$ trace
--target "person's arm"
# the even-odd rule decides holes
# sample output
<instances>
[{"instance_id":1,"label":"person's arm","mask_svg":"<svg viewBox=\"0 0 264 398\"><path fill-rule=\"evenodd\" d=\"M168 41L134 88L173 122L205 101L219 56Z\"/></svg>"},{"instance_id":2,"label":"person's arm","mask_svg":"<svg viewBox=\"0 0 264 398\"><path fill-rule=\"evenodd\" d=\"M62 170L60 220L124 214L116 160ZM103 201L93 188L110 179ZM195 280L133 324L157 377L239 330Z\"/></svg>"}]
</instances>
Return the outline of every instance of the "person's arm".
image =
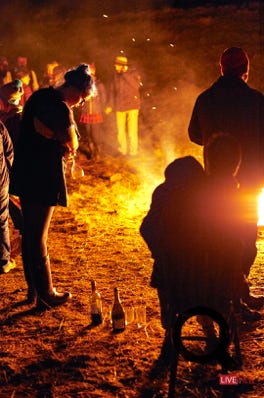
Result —
<instances>
[{"instance_id":1,"label":"person's arm","mask_svg":"<svg viewBox=\"0 0 264 398\"><path fill-rule=\"evenodd\" d=\"M63 146L66 150L65 156L68 158L71 158L75 156L79 146L79 137L77 129L75 124L71 124L69 128L68 129L68 136L67 140L63 143L62 144Z\"/></svg>"},{"instance_id":2,"label":"person's arm","mask_svg":"<svg viewBox=\"0 0 264 398\"><path fill-rule=\"evenodd\" d=\"M39 89L39 85L37 77L35 71L31 70L32 86L33 91L37 91Z\"/></svg>"},{"instance_id":3,"label":"person's arm","mask_svg":"<svg viewBox=\"0 0 264 398\"><path fill-rule=\"evenodd\" d=\"M37 133L38 133L47 139L56 140L66 149L65 153L65 157L74 156L78 148L78 132L71 109L64 103L61 103L57 105L56 109L52 109L52 113L51 110L48 115L43 115L43 121L42 119L42 115L34 117L34 127Z\"/></svg>"},{"instance_id":4,"label":"person's arm","mask_svg":"<svg viewBox=\"0 0 264 398\"><path fill-rule=\"evenodd\" d=\"M61 143L64 148L66 148L67 157L71 156L70 157L75 155L79 145L78 134L76 130L75 124L71 124L66 131L64 136L58 135L38 119L35 116L34 121L34 126L36 131L41 135L47 139L50 139L57 140Z\"/></svg>"},{"instance_id":5,"label":"person's arm","mask_svg":"<svg viewBox=\"0 0 264 398\"><path fill-rule=\"evenodd\" d=\"M0 127L1 132L3 139L3 145L4 155L8 169L9 171L11 168L13 163L14 155L13 146L12 141L6 128L4 124L2 123L1 122Z\"/></svg>"},{"instance_id":6,"label":"person's arm","mask_svg":"<svg viewBox=\"0 0 264 398\"><path fill-rule=\"evenodd\" d=\"M108 90L108 99L107 97L105 112L107 115L112 112L112 111L114 107L114 100L115 102L114 95L115 95L114 92L115 92L114 83L112 82Z\"/></svg>"},{"instance_id":7,"label":"person's arm","mask_svg":"<svg viewBox=\"0 0 264 398\"><path fill-rule=\"evenodd\" d=\"M188 132L190 140L195 143L199 145L203 145L203 140L202 133L200 127L198 113L198 100L197 100L194 106L188 129Z\"/></svg>"}]
</instances>

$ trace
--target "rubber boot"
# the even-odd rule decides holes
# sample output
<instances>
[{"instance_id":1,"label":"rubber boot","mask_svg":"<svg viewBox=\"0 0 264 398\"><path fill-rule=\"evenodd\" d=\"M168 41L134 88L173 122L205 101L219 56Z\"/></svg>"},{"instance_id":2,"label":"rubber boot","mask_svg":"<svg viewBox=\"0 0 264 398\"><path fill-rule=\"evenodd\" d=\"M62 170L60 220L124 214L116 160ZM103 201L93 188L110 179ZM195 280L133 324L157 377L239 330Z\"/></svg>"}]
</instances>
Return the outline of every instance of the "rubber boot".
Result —
<instances>
[{"instance_id":1,"label":"rubber boot","mask_svg":"<svg viewBox=\"0 0 264 398\"><path fill-rule=\"evenodd\" d=\"M35 285L32 269L29 263L25 261L23 261L24 274L26 282L28 287L27 298L26 300L28 304L31 304L35 302L37 298L37 291Z\"/></svg>"},{"instance_id":2,"label":"rubber boot","mask_svg":"<svg viewBox=\"0 0 264 398\"><path fill-rule=\"evenodd\" d=\"M27 242L23 235L23 231L22 233L22 239L21 244L22 254L22 258L24 274L28 289L26 302L29 304L33 304L36 301L37 297L37 293L35 285L33 270L31 258L28 251Z\"/></svg>"},{"instance_id":3,"label":"rubber boot","mask_svg":"<svg viewBox=\"0 0 264 398\"><path fill-rule=\"evenodd\" d=\"M250 293L250 289L246 278L245 277L243 283L242 288L242 292L241 297L244 303L251 309L256 310L260 310L264 305L264 296L255 296L251 294Z\"/></svg>"},{"instance_id":4,"label":"rubber boot","mask_svg":"<svg viewBox=\"0 0 264 398\"><path fill-rule=\"evenodd\" d=\"M38 264L34 269L34 279L37 292L37 310L41 311L45 310L64 304L67 300L71 298L71 293L67 292L63 293L59 293L53 288L49 257L49 256L41 258Z\"/></svg>"}]
</instances>

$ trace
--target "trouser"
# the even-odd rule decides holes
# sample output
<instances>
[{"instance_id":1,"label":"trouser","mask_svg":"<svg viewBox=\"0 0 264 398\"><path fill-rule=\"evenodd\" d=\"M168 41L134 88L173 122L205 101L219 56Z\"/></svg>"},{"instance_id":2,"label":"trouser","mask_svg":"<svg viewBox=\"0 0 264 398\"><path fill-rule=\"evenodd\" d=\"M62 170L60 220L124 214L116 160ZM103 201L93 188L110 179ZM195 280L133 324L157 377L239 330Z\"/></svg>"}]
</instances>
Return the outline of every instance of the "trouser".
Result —
<instances>
[{"instance_id":1,"label":"trouser","mask_svg":"<svg viewBox=\"0 0 264 398\"><path fill-rule=\"evenodd\" d=\"M138 151L138 119L139 109L134 109L122 112L116 112L117 133L118 149L121 154L126 155L137 155Z\"/></svg>"},{"instance_id":2,"label":"trouser","mask_svg":"<svg viewBox=\"0 0 264 398\"><path fill-rule=\"evenodd\" d=\"M7 185L6 187L2 188L0 194L0 266L3 266L9 262L11 253L10 241L9 228L9 196L8 191L9 189Z\"/></svg>"}]
</instances>

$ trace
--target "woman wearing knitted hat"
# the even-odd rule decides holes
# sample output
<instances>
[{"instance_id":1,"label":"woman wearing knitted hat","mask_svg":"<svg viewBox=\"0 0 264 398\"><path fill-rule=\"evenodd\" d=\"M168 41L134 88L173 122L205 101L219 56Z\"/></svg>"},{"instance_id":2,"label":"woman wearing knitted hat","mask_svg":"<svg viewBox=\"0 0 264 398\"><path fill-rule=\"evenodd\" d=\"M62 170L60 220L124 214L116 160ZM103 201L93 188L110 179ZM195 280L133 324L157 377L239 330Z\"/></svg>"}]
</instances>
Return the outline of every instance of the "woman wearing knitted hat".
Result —
<instances>
[{"instance_id":1,"label":"woman wearing knitted hat","mask_svg":"<svg viewBox=\"0 0 264 398\"><path fill-rule=\"evenodd\" d=\"M3 123L10 117L22 111L22 107L19 104L21 97L23 94L23 85L21 81L17 79L15 79L15 80L6 84L1 87L0 88L0 119Z\"/></svg>"},{"instance_id":2,"label":"woman wearing knitted hat","mask_svg":"<svg viewBox=\"0 0 264 398\"><path fill-rule=\"evenodd\" d=\"M242 161L237 178L246 199L248 207L245 217L248 222L248 226L245 232L243 259L243 269L246 279L249 273L257 252L256 247L258 212L258 197L264 184L264 138L264 97L262 93L250 87L247 83L249 72L249 57L243 49L238 47L231 47L224 50L220 58L220 69L221 75L213 85L198 96L192 114L189 126L189 136L192 142L205 146L212 135L220 132L229 133L237 138L242 150ZM249 288L243 298L250 307L257 309L264 305L264 296L257 296L249 295Z\"/></svg>"},{"instance_id":3,"label":"woman wearing knitted hat","mask_svg":"<svg viewBox=\"0 0 264 398\"><path fill-rule=\"evenodd\" d=\"M43 88L33 93L24 107L21 124L21 132L14 163L13 174L11 181L11 193L17 194L20 198L24 221L24 228L22 238L22 254L25 277L28 285L28 302L33 303L37 298L37 308L41 310L56 306L65 303L71 296L69 292L59 293L53 288L47 244L49 225L56 205L67 206L67 200L65 173L65 161L74 156L78 148L78 135L71 107L81 104L92 95L93 81L89 73L89 67L84 63L65 73L65 81L61 86L55 89L53 87Z\"/></svg>"}]
</instances>

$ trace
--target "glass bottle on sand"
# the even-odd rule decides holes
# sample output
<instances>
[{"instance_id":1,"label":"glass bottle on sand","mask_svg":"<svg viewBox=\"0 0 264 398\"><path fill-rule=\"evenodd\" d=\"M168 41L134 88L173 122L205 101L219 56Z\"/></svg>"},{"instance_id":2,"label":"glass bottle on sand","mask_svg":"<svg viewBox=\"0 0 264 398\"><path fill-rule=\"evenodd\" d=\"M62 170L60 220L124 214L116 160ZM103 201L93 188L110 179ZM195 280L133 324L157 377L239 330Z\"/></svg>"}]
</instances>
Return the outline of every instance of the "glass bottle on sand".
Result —
<instances>
[{"instance_id":1,"label":"glass bottle on sand","mask_svg":"<svg viewBox=\"0 0 264 398\"><path fill-rule=\"evenodd\" d=\"M118 288L114 288L114 303L112 309L111 315L112 319L112 323L113 331L115 332L119 332L124 331L125 327L125 313L119 297L119 292Z\"/></svg>"},{"instance_id":2,"label":"glass bottle on sand","mask_svg":"<svg viewBox=\"0 0 264 398\"><path fill-rule=\"evenodd\" d=\"M93 279L91 282L92 293L91 294L91 320L93 325L98 325L102 323L102 302L100 293L97 290L96 283Z\"/></svg>"}]
</instances>

